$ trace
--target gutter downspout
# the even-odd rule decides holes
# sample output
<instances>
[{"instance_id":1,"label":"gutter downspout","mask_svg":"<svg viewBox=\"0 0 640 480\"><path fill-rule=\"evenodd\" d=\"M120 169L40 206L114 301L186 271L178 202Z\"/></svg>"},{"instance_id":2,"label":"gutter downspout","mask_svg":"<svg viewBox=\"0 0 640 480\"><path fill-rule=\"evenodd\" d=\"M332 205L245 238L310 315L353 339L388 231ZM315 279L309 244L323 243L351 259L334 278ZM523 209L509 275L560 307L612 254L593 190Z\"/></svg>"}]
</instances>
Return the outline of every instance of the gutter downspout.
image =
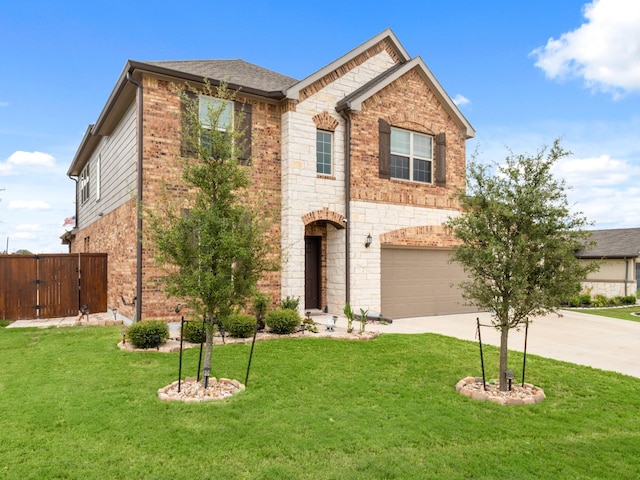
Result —
<instances>
[{"instance_id":1,"label":"gutter downspout","mask_svg":"<svg viewBox=\"0 0 640 480\"><path fill-rule=\"evenodd\" d=\"M143 193L142 189L143 183L143 173L142 169L143 151L142 145L143 135L143 120L142 116L143 110L143 89L142 84L136 81L129 70L126 77L129 82L136 86L138 103L137 110L137 132L136 136L137 146L137 194L137 234L136 257L136 289L135 310L135 317L136 321L140 321L142 317L142 220L141 207L143 199Z\"/></svg>"},{"instance_id":2,"label":"gutter downspout","mask_svg":"<svg viewBox=\"0 0 640 480\"><path fill-rule=\"evenodd\" d=\"M69 178L75 182L75 223L74 228L77 228L78 222L78 190L77 192L78 186L78 177L74 178L73 176L67 174L68 178ZM71 253L71 243L69 243L69 253Z\"/></svg>"},{"instance_id":3,"label":"gutter downspout","mask_svg":"<svg viewBox=\"0 0 640 480\"><path fill-rule=\"evenodd\" d=\"M345 121L345 136L344 140L345 148L345 230L345 303L350 305L350 133L351 127L350 116L342 110L339 113Z\"/></svg>"},{"instance_id":4,"label":"gutter downspout","mask_svg":"<svg viewBox=\"0 0 640 480\"><path fill-rule=\"evenodd\" d=\"M624 292L624 296L628 296L628 291L629 271L629 259L625 257L625 281Z\"/></svg>"}]
</instances>

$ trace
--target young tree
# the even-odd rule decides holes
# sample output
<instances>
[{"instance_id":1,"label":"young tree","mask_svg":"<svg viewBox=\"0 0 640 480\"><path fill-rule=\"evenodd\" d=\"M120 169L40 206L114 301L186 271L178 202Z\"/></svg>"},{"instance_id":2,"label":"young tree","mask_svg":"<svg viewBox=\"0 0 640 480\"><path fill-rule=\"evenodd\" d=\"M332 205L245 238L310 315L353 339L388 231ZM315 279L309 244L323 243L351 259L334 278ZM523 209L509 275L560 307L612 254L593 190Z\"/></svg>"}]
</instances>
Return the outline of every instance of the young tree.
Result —
<instances>
[{"instance_id":1,"label":"young tree","mask_svg":"<svg viewBox=\"0 0 640 480\"><path fill-rule=\"evenodd\" d=\"M172 296L185 299L189 306L204 317L206 325L206 346L204 362L204 382L206 387L211 366L211 352L213 344L214 325L240 307L254 294L257 281L263 273L276 267L270 259L269 244L265 237L269 224L257 201L249 192L249 167L238 164L238 155L242 132L238 126L242 124L241 114L230 109L235 96L223 86L215 89L207 84L203 91L208 101L203 108L198 101L198 96L189 90L182 92L183 111L181 140L184 150L190 153L183 160L182 179L188 190L186 197L177 200L166 188L164 201L154 209L147 209L147 217L158 264L167 267L162 282L167 293ZM186 199L188 208L184 208Z\"/></svg>"},{"instance_id":2,"label":"young tree","mask_svg":"<svg viewBox=\"0 0 640 480\"><path fill-rule=\"evenodd\" d=\"M560 146L559 140L555 140L551 149L543 148L534 156L509 154L503 165L493 165L496 171L472 161L468 167L467 192L461 191L456 195L463 208L463 215L448 220L448 226L461 242L452 255L452 260L460 262L470 279L461 283L464 298L470 304L492 312L492 324L501 333L499 366L501 391L507 390L508 384L506 377L509 331L527 324L534 317L556 311L562 302L580 289L580 282L589 272L598 268L596 264L583 265L574 255L575 251L589 245L589 233L581 229L590 223L579 213L572 213L567 199L565 182L554 178L550 170L556 161L570 154Z\"/></svg>"}]
</instances>

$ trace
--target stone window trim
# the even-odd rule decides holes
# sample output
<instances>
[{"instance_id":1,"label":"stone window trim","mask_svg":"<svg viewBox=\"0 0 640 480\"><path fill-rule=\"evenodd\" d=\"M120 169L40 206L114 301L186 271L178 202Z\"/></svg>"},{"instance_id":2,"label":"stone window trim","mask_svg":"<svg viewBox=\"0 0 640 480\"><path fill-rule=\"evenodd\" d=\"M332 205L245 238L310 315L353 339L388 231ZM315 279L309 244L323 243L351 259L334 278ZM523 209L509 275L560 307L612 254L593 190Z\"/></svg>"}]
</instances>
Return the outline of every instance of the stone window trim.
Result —
<instances>
[{"instance_id":1,"label":"stone window trim","mask_svg":"<svg viewBox=\"0 0 640 480\"><path fill-rule=\"evenodd\" d=\"M392 180L400 180L391 176L391 130L392 126L388 121L383 118L379 118L379 177L383 179ZM433 161L432 172L435 170L435 178L431 178L431 183L415 182L427 185L446 186L446 133L442 132L434 135ZM399 129L408 130L399 126L398 126ZM430 130L425 128L426 132ZM422 132L415 132L422 134Z\"/></svg>"}]
</instances>

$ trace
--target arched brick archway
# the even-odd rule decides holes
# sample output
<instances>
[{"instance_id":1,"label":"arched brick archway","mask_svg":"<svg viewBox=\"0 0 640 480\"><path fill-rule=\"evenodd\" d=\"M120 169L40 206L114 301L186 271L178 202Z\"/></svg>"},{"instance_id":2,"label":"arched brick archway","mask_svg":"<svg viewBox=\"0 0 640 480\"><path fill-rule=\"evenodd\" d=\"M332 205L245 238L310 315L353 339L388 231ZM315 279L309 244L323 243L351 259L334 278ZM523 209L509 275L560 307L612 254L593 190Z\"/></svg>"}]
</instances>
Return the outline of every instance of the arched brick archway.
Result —
<instances>
[{"instance_id":1,"label":"arched brick archway","mask_svg":"<svg viewBox=\"0 0 640 480\"><path fill-rule=\"evenodd\" d=\"M345 229L345 221L344 216L336 212L332 211L327 208L323 208L322 210L318 210L310 212L302 216L302 220L305 226L309 225L315 222L325 221L331 224L338 229Z\"/></svg>"},{"instance_id":2,"label":"arched brick archway","mask_svg":"<svg viewBox=\"0 0 640 480\"><path fill-rule=\"evenodd\" d=\"M304 308L309 310L314 309L324 309L327 305L327 250L328 230L332 231L345 229L345 223L344 216L327 208L310 212L301 217L305 227L305 295Z\"/></svg>"}]
</instances>

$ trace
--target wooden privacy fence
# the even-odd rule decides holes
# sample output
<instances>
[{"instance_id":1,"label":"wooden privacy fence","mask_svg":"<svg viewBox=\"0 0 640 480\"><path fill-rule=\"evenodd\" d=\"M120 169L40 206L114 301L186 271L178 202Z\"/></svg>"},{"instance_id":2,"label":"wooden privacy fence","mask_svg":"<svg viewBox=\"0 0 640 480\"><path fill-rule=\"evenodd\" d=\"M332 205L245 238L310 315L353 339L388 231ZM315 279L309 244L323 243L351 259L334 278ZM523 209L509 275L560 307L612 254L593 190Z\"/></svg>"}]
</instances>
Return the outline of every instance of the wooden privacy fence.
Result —
<instances>
[{"instance_id":1,"label":"wooden privacy fence","mask_svg":"<svg viewBox=\"0 0 640 480\"><path fill-rule=\"evenodd\" d=\"M78 315L80 306L86 305L90 312L107 312L107 254L93 253L75 254L5 255L0 255L0 319L12 320L74 316Z\"/></svg>"}]
</instances>

